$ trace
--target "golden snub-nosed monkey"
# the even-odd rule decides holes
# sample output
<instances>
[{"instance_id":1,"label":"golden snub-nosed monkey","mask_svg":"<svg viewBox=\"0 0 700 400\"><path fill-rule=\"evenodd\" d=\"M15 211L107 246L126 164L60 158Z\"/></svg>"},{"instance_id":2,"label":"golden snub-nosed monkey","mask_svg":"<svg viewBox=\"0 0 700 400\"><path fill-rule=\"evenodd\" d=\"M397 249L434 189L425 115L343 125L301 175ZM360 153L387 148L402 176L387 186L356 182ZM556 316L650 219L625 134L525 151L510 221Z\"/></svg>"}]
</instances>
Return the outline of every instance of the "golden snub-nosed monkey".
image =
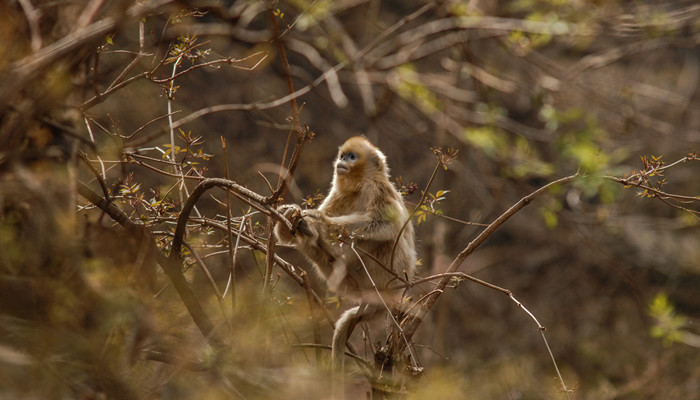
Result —
<instances>
[{"instance_id":1,"label":"golden snub-nosed monkey","mask_svg":"<svg viewBox=\"0 0 700 400\"><path fill-rule=\"evenodd\" d=\"M340 147L334 165L334 173L330 192L318 209L305 210L293 205L284 205L284 214L297 228L296 234L292 234L284 224L278 223L275 228L275 233L280 243L293 245L309 259L331 290L339 290L339 294L345 298L361 300L362 304L345 311L337 322L332 341L332 365L337 370L342 370L344 347L355 324L360 320L371 316L384 309L372 282L376 285L386 305L395 306L400 299L400 290L391 290L391 284L399 285L397 276L411 279L415 271L416 257L413 226L409 222L402 232L394 252L392 265L392 249L403 224L410 217L400 194L389 180L389 172L385 155L364 137L352 137Z\"/></svg>"}]
</instances>

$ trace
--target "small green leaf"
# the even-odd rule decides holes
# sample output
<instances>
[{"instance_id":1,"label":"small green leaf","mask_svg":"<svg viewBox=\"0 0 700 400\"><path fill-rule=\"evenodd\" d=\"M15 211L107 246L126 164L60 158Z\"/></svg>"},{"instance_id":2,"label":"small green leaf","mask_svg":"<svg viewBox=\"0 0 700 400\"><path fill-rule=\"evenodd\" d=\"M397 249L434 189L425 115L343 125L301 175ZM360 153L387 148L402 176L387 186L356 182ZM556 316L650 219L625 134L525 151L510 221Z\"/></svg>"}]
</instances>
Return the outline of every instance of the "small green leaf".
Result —
<instances>
[{"instance_id":1,"label":"small green leaf","mask_svg":"<svg viewBox=\"0 0 700 400\"><path fill-rule=\"evenodd\" d=\"M665 293L659 293L654 298L649 305L649 315L655 320L655 324L650 330L650 335L655 338L660 338L666 346L676 342L682 342L685 333L682 329L687 323L686 317L676 314L673 306Z\"/></svg>"}]
</instances>

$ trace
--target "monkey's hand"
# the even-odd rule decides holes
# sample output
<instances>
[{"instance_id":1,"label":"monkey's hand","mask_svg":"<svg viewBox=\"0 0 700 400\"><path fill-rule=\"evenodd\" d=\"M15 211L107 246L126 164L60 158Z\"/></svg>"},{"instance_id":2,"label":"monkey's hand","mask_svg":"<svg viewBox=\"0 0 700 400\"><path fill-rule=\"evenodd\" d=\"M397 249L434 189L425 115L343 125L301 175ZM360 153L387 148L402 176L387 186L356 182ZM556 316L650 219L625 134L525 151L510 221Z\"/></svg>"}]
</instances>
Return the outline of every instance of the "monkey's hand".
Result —
<instances>
[{"instance_id":1,"label":"monkey's hand","mask_svg":"<svg viewBox=\"0 0 700 400\"><path fill-rule=\"evenodd\" d=\"M324 213L316 209L302 210L298 205L284 205L278 209L292 224L294 231L290 231L285 224L278 222L275 226L275 233L280 243L292 245L309 259L324 279L334 270L334 264L340 255L338 248L333 246L330 241L329 228L333 224ZM339 274L341 281L346 274Z\"/></svg>"},{"instance_id":2,"label":"monkey's hand","mask_svg":"<svg viewBox=\"0 0 700 400\"><path fill-rule=\"evenodd\" d=\"M319 228L325 224L325 218L319 210L313 209L301 210L301 218L298 223L297 228L301 233L307 236L316 238L319 234Z\"/></svg>"},{"instance_id":3,"label":"monkey's hand","mask_svg":"<svg viewBox=\"0 0 700 400\"><path fill-rule=\"evenodd\" d=\"M282 213L285 218L289 220L295 231L290 231L287 227L287 225L278 221L275 226L275 233L279 241L284 244L294 244L296 232L299 230L298 226L302 218L302 210L298 205L292 204L287 204L279 207L278 210Z\"/></svg>"},{"instance_id":4,"label":"monkey's hand","mask_svg":"<svg viewBox=\"0 0 700 400\"><path fill-rule=\"evenodd\" d=\"M318 210L302 210L298 205L292 204L287 204L279 207L279 211L289 220L294 229L293 231L289 231L284 224L278 222L275 227L275 232L281 243L287 244L291 244L295 242L295 238L298 232L305 236L313 238L318 237L318 230L319 224L323 223L323 218L321 214Z\"/></svg>"}]
</instances>

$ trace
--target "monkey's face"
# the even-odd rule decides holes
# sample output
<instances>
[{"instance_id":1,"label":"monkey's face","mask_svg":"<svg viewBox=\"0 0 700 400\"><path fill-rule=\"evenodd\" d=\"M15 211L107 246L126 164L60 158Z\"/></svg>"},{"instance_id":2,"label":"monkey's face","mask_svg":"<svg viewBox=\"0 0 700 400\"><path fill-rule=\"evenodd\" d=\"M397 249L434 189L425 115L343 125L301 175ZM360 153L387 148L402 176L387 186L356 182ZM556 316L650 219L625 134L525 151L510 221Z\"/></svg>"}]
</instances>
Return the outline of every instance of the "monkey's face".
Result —
<instances>
[{"instance_id":1,"label":"monkey's face","mask_svg":"<svg viewBox=\"0 0 700 400\"><path fill-rule=\"evenodd\" d=\"M350 150L344 151L341 147L341 150L335 163L335 170L338 175L345 175L349 173L353 170L357 170L358 166L360 162L360 156L356 151Z\"/></svg>"},{"instance_id":2,"label":"monkey's face","mask_svg":"<svg viewBox=\"0 0 700 400\"><path fill-rule=\"evenodd\" d=\"M334 163L335 171L338 176L351 179L356 178L361 178L365 175L370 175L376 172L384 172L385 158L381 152L366 139L358 136L349 139L340 147L337 158Z\"/></svg>"}]
</instances>

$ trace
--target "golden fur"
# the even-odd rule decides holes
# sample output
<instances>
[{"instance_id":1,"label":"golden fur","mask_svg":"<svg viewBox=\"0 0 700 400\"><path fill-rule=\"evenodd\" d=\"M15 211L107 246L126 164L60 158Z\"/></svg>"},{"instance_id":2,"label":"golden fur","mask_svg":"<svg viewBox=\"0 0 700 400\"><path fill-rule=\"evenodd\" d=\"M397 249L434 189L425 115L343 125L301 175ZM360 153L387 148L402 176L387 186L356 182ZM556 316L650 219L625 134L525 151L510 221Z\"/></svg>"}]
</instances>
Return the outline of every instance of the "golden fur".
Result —
<instances>
[{"instance_id":1,"label":"golden fur","mask_svg":"<svg viewBox=\"0 0 700 400\"><path fill-rule=\"evenodd\" d=\"M296 206L286 206L285 216L289 218L299 231L294 235L281 222L276 225L275 232L279 241L284 244L292 244L308 258L328 284L331 290L344 289L341 295L347 298L359 298L367 307L354 307L346 311L338 321L333 339L332 364L337 368L342 368L342 352L354 325L359 319L366 318L383 309L372 283L382 292L382 300L391 306L397 305L399 295L396 290L386 291L396 280L396 276L411 278L415 272L416 260L413 225L409 222L403 232L396 248L392 265L390 265L392 247L404 222L410 217L400 194L391 183L385 155L364 137L351 137L340 147L334 165L334 173L330 193L316 210L302 210ZM357 255L350 247L351 242L357 250ZM372 279L366 275L365 266ZM345 243L339 245L338 238Z\"/></svg>"}]
</instances>

